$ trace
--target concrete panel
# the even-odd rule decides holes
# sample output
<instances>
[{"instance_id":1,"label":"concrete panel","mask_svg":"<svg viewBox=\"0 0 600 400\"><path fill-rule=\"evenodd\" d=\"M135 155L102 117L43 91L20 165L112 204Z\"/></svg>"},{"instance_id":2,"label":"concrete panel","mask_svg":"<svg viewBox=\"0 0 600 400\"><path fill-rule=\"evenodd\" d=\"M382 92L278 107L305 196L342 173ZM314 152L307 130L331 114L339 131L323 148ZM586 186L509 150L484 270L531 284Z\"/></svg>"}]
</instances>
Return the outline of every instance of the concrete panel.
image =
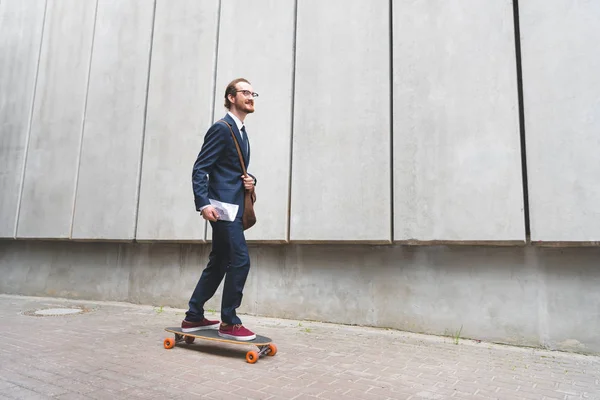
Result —
<instances>
[{"instance_id":1,"label":"concrete panel","mask_svg":"<svg viewBox=\"0 0 600 400\"><path fill-rule=\"evenodd\" d=\"M174 2L166 0L158 0L157 5L153 41L146 127L137 230L137 240L203 240L205 223L199 213L195 211L191 181L192 167L199 150L198 144L207 127L212 123L212 98L210 94L213 90L218 10L218 2L189 0Z\"/></svg>"},{"instance_id":2,"label":"concrete panel","mask_svg":"<svg viewBox=\"0 0 600 400\"><path fill-rule=\"evenodd\" d=\"M222 2L221 13L214 120L222 118L227 111L223 106L225 88L230 81L241 76L248 79L260 96L255 99L256 112L245 120L251 147L251 159L248 171L258 179L256 211L258 220L257 224L245 233L248 241L286 241L288 237L288 218L292 115L292 92L293 84L295 0L261 0L250 2L239 0ZM239 16L243 16L244 35L239 34ZM212 237L209 224L208 238ZM200 149L201 142L195 146Z\"/></svg>"},{"instance_id":3,"label":"concrete panel","mask_svg":"<svg viewBox=\"0 0 600 400\"><path fill-rule=\"evenodd\" d=\"M394 235L394 240L445 241L524 241L525 233L514 34L512 2L503 1L489 2L455 0L443 2L425 2L405 1L393 3L393 21Z\"/></svg>"},{"instance_id":4,"label":"concrete panel","mask_svg":"<svg viewBox=\"0 0 600 400\"><path fill-rule=\"evenodd\" d=\"M390 241L391 236L390 88L389 2L382 0L371 1L347 0L324 1L308 0L298 2L292 170L291 217L290 238L297 241Z\"/></svg>"},{"instance_id":5,"label":"concrete panel","mask_svg":"<svg viewBox=\"0 0 600 400\"><path fill-rule=\"evenodd\" d=\"M31 128L17 236L41 238L70 238L76 175L78 166L80 144L94 26L96 1L62 0L48 0L34 108Z\"/></svg>"},{"instance_id":6,"label":"concrete panel","mask_svg":"<svg viewBox=\"0 0 600 400\"><path fill-rule=\"evenodd\" d=\"M44 20L46 2L35 0L5 0L0 3L0 164L0 237L14 237L15 233L23 170L38 61Z\"/></svg>"},{"instance_id":7,"label":"concrete panel","mask_svg":"<svg viewBox=\"0 0 600 400\"><path fill-rule=\"evenodd\" d=\"M122 257L120 244L110 243L84 243L29 241L13 241L9 242L0 242L0 266L4 276L0 284L0 293L40 296L51 296L80 299L95 298L102 300L111 300L124 301L128 300L130 267L125 263L119 263Z\"/></svg>"},{"instance_id":8,"label":"concrete panel","mask_svg":"<svg viewBox=\"0 0 600 400\"><path fill-rule=\"evenodd\" d=\"M137 282L129 287L130 301L135 303L168 305L173 306L178 305L186 309L190 297L193 292L207 260L211 249L210 245L183 244L162 244L144 244L137 246L128 246L124 247L122 263L130 270L131 282ZM214 297L205 305L205 309L220 309L222 283Z\"/></svg>"},{"instance_id":9,"label":"concrete panel","mask_svg":"<svg viewBox=\"0 0 600 400\"><path fill-rule=\"evenodd\" d=\"M470 337L515 344L532 344L538 342L538 290L536 269L525 266L526 254L524 248L466 247L380 247L319 245L321 246L295 246L284 250L261 248L255 251L258 267L250 276L251 280L246 286L251 293L244 298L245 304L255 305L251 311L257 314L353 324L395 328L415 332L451 335L462 329L462 337Z\"/></svg>"},{"instance_id":10,"label":"concrete panel","mask_svg":"<svg viewBox=\"0 0 600 400\"><path fill-rule=\"evenodd\" d=\"M562 0L548 3L540 0L519 2L521 35L524 101L531 235L532 241L600 241L600 161L600 54L597 50L600 45L600 3Z\"/></svg>"},{"instance_id":11,"label":"concrete panel","mask_svg":"<svg viewBox=\"0 0 600 400\"><path fill-rule=\"evenodd\" d=\"M537 251L538 255L537 262L543 273L543 305L540 309L545 334L542 339L542 343L548 347L568 351L588 353L596 351L600 343L596 328L592 328L600 319L600 296L597 289L600 284L600 275L598 265L600 250L596 248L560 249L541 248Z\"/></svg>"},{"instance_id":12,"label":"concrete panel","mask_svg":"<svg viewBox=\"0 0 600 400\"><path fill-rule=\"evenodd\" d=\"M598 263L600 248L575 248L549 249L529 247L419 246L322 245L250 246L252 266L245 288L240 312L265 316L373 326L442 335L454 335L460 330L460 337L518 345L537 346L569 351L600 354L600 336L595 334L600 328L600 294L595 289L600 282ZM84 299L120 300L185 308L210 252L210 245L176 244L135 244L11 241L0 241L0 293L57 296ZM206 305L207 309L220 309L221 293L221 288Z\"/></svg>"},{"instance_id":13,"label":"concrete panel","mask_svg":"<svg viewBox=\"0 0 600 400\"><path fill-rule=\"evenodd\" d=\"M84 128L72 234L73 239L133 239L135 230L144 123L144 118L154 7L153 0L99 0L89 83L86 119Z\"/></svg>"}]
</instances>

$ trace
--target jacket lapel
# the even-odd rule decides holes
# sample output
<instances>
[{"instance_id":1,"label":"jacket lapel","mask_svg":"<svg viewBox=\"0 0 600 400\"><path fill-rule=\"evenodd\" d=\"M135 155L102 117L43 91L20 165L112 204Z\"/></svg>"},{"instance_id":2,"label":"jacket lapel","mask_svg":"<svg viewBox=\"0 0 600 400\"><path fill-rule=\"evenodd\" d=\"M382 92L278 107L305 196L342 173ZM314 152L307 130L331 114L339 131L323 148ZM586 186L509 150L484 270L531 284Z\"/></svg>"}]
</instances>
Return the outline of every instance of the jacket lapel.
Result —
<instances>
[{"instance_id":1,"label":"jacket lapel","mask_svg":"<svg viewBox=\"0 0 600 400\"><path fill-rule=\"evenodd\" d=\"M246 156L245 162L246 168L248 167L250 160L250 145L248 136L246 134L247 146L246 148L247 152L247 158Z\"/></svg>"},{"instance_id":2,"label":"jacket lapel","mask_svg":"<svg viewBox=\"0 0 600 400\"><path fill-rule=\"evenodd\" d=\"M226 120L230 125L231 126L240 148L245 165L246 169L247 168L248 162L248 156L246 148L246 144L242 140L241 135L236 123L235 122L229 115L230 114L226 114L224 120Z\"/></svg>"}]
</instances>

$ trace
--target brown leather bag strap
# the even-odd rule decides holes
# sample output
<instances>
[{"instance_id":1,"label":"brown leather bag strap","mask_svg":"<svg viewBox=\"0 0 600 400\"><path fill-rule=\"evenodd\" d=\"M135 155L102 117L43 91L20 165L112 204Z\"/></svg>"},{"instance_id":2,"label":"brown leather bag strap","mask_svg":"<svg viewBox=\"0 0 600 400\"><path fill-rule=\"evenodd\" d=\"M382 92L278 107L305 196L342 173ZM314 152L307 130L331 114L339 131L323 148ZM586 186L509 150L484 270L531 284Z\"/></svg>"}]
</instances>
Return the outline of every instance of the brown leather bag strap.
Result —
<instances>
[{"instance_id":1,"label":"brown leather bag strap","mask_svg":"<svg viewBox=\"0 0 600 400\"><path fill-rule=\"evenodd\" d=\"M239 158L240 164L244 175L248 175L247 174L245 166L241 152L239 144L236 138L231 126L224 120L223 119L219 121L221 121L225 123L229 128L236 147Z\"/></svg>"}]
</instances>

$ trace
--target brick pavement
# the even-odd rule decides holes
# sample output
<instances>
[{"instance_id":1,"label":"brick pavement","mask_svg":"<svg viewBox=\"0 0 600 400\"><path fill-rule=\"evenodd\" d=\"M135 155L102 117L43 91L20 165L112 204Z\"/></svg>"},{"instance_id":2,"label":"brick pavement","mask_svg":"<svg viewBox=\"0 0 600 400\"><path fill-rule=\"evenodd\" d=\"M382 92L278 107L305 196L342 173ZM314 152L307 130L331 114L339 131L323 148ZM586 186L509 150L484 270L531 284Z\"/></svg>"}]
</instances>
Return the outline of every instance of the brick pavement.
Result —
<instances>
[{"instance_id":1,"label":"brick pavement","mask_svg":"<svg viewBox=\"0 0 600 400\"><path fill-rule=\"evenodd\" d=\"M192 345L179 345L170 350L163 349L164 327L179 325L184 311L121 303L80 301L0 295L0 399L248 399L481 399L600 399L600 358L596 357L505 346L461 340L457 346L452 339L389 330L244 316L244 323L259 333L273 338L279 349L277 356L261 358L255 365L245 363L244 354L251 346L238 346L202 341ZM40 317L27 314L43 307L84 307L87 311L78 315Z\"/></svg>"}]
</instances>

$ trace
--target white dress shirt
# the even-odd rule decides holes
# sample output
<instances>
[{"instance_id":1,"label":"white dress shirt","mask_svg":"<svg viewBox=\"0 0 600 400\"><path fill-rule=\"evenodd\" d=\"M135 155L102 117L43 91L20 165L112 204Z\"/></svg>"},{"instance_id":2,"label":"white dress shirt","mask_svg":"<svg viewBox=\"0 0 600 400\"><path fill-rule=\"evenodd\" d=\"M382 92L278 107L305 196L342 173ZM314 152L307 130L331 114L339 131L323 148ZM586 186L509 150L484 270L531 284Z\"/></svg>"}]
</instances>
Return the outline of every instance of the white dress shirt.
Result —
<instances>
[{"instance_id":1,"label":"white dress shirt","mask_svg":"<svg viewBox=\"0 0 600 400\"><path fill-rule=\"evenodd\" d=\"M246 140L242 131L242 129L244 126L243 122L240 121L232 112L228 112L228 115L232 117L232 118L236 124L237 127L243 141L247 141Z\"/></svg>"}]
</instances>

